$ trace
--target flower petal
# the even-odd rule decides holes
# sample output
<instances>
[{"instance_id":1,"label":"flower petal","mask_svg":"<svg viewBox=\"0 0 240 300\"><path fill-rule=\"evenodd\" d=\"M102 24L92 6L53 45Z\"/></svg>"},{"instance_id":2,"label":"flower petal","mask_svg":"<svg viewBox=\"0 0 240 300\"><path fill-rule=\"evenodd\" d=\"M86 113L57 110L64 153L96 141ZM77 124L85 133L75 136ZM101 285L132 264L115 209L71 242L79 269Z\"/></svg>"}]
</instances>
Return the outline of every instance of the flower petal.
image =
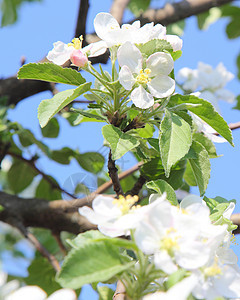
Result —
<instances>
[{"instance_id":1,"label":"flower petal","mask_svg":"<svg viewBox=\"0 0 240 300\"><path fill-rule=\"evenodd\" d=\"M44 300L47 298L47 294L41 288L37 286L24 286L12 293L6 297L6 300L20 300L18 299L30 300L34 299L35 300Z\"/></svg>"},{"instance_id":2,"label":"flower petal","mask_svg":"<svg viewBox=\"0 0 240 300\"><path fill-rule=\"evenodd\" d=\"M151 55L150 55L146 62L146 66L151 70L150 76L163 75L168 75L172 70L174 66L174 62L171 55L167 53L161 52L157 52Z\"/></svg>"},{"instance_id":3,"label":"flower petal","mask_svg":"<svg viewBox=\"0 0 240 300\"><path fill-rule=\"evenodd\" d=\"M73 51L75 48L64 43L60 41L53 43L54 47L48 54L47 57L48 60L53 62L55 64L59 65L63 65L66 61L70 59L70 56Z\"/></svg>"},{"instance_id":4,"label":"flower petal","mask_svg":"<svg viewBox=\"0 0 240 300\"><path fill-rule=\"evenodd\" d=\"M134 45L130 42L125 42L118 50L117 54L119 65L122 67L124 65L128 66L132 73L139 73L142 67L142 55L139 49Z\"/></svg>"},{"instance_id":5,"label":"flower petal","mask_svg":"<svg viewBox=\"0 0 240 300\"><path fill-rule=\"evenodd\" d=\"M134 77L133 77L130 69L125 64L121 69L119 73L119 81L122 86L127 90L131 90L132 86L134 85L135 81Z\"/></svg>"},{"instance_id":6,"label":"flower petal","mask_svg":"<svg viewBox=\"0 0 240 300\"><path fill-rule=\"evenodd\" d=\"M77 296L74 290L66 288L58 290L57 291L50 295L47 299L48 300L77 300Z\"/></svg>"},{"instance_id":7,"label":"flower petal","mask_svg":"<svg viewBox=\"0 0 240 300\"><path fill-rule=\"evenodd\" d=\"M168 251L163 250L154 254L154 262L156 267L164 271L165 273L170 274L171 274L177 271L178 268L177 267L173 262L171 258L167 252Z\"/></svg>"},{"instance_id":8,"label":"flower petal","mask_svg":"<svg viewBox=\"0 0 240 300\"><path fill-rule=\"evenodd\" d=\"M89 57L93 57L101 55L105 53L107 49L107 45L106 42L102 41L97 42L93 43L92 43L87 46L83 48L82 49L83 52L87 54L88 54Z\"/></svg>"},{"instance_id":9,"label":"flower petal","mask_svg":"<svg viewBox=\"0 0 240 300\"><path fill-rule=\"evenodd\" d=\"M162 98L170 96L174 91L175 89L175 81L171 78L168 76L162 75L158 75L148 83L148 88L152 95L158 98Z\"/></svg>"},{"instance_id":10,"label":"flower petal","mask_svg":"<svg viewBox=\"0 0 240 300\"><path fill-rule=\"evenodd\" d=\"M183 43L182 39L175 35L166 35L166 39L168 43L169 42L170 43L172 47L174 52L182 49L182 45Z\"/></svg>"},{"instance_id":11,"label":"flower petal","mask_svg":"<svg viewBox=\"0 0 240 300\"><path fill-rule=\"evenodd\" d=\"M120 29L120 27L117 21L111 14L107 13L100 13L98 14L97 14L94 20L94 26L96 34L103 40L105 40L105 36L108 32L113 30Z\"/></svg>"},{"instance_id":12,"label":"flower petal","mask_svg":"<svg viewBox=\"0 0 240 300\"><path fill-rule=\"evenodd\" d=\"M152 95L147 92L146 91L141 85L139 87L135 88L131 94L131 98L132 102L136 105L134 106L144 109L151 107L154 103L154 99Z\"/></svg>"}]
</instances>

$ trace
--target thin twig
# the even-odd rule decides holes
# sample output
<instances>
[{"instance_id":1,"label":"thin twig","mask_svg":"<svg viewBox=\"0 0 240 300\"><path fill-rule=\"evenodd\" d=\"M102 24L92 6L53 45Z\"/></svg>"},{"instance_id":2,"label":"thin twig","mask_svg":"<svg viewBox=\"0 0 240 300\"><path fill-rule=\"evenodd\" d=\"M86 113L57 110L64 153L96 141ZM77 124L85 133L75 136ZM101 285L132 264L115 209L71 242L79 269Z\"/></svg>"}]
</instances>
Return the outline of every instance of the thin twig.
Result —
<instances>
[{"instance_id":1,"label":"thin twig","mask_svg":"<svg viewBox=\"0 0 240 300\"><path fill-rule=\"evenodd\" d=\"M116 290L113 297L113 300L125 300L126 298L126 290L124 284L119 280L118 279Z\"/></svg>"},{"instance_id":2,"label":"thin twig","mask_svg":"<svg viewBox=\"0 0 240 300\"><path fill-rule=\"evenodd\" d=\"M112 158L112 154L110 149L108 161L108 171L109 175L112 180L113 186L114 191L116 192L117 196L122 195L124 194L119 180L118 174L118 170L115 164L115 162Z\"/></svg>"},{"instance_id":3,"label":"thin twig","mask_svg":"<svg viewBox=\"0 0 240 300\"><path fill-rule=\"evenodd\" d=\"M35 236L31 233L23 226L18 226L18 228L25 237L26 238L32 243L37 250L41 253L43 257L47 258L50 263L56 271L57 272L61 269L60 266L60 265L56 258L50 253L48 251L38 240Z\"/></svg>"},{"instance_id":4,"label":"thin twig","mask_svg":"<svg viewBox=\"0 0 240 300\"><path fill-rule=\"evenodd\" d=\"M231 130L239 129L240 127L240 122L235 122L237 123L229 123L228 125ZM219 135L221 135L219 133L215 132L214 134L218 136Z\"/></svg>"},{"instance_id":5,"label":"thin twig","mask_svg":"<svg viewBox=\"0 0 240 300\"><path fill-rule=\"evenodd\" d=\"M130 190L125 194L133 196L135 195L138 195L144 184L145 184L146 180L141 174L131 190Z\"/></svg>"},{"instance_id":6,"label":"thin twig","mask_svg":"<svg viewBox=\"0 0 240 300\"><path fill-rule=\"evenodd\" d=\"M49 176L44 173L39 169L37 167L33 159L26 159L20 155L16 153L9 151L8 150L7 154L16 158L23 161L25 163L26 163L39 174L50 184L52 188L57 189L62 192L66 194L72 198L76 199L77 197L74 195L68 192L56 184Z\"/></svg>"},{"instance_id":7,"label":"thin twig","mask_svg":"<svg viewBox=\"0 0 240 300\"><path fill-rule=\"evenodd\" d=\"M59 247L64 256L68 255L67 254L67 252L66 248L63 243L61 239L60 233L58 232L52 232L52 234L58 244Z\"/></svg>"},{"instance_id":8,"label":"thin twig","mask_svg":"<svg viewBox=\"0 0 240 300\"><path fill-rule=\"evenodd\" d=\"M76 28L75 31L75 37L78 37L82 35L85 40L86 30L86 23L88 11L89 5L89 1L87 0L80 0L79 9L78 15Z\"/></svg>"}]
</instances>

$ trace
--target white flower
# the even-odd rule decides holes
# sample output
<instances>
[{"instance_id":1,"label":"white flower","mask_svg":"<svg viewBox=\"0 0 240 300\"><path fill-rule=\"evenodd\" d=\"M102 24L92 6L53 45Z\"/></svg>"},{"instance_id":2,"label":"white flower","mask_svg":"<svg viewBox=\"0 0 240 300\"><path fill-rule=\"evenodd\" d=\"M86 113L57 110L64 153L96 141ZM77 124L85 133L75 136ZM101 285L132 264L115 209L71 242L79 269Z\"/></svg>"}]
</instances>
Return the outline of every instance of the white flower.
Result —
<instances>
[{"instance_id":1,"label":"white flower","mask_svg":"<svg viewBox=\"0 0 240 300\"><path fill-rule=\"evenodd\" d=\"M199 279L198 283L192 292L194 296L198 299L214 300L219 297L234 298L240 297L240 273L239 269L236 265L234 266L224 265L219 262L216 257L212 262L200 269L193 272Z\"/></svg>"},{"instance_id":2,"label":"white flower","mask_svg":"<svg viewBox=\"0 0 240 300\"><path fill-rule=\"evenodd\" d=\"M182 86L184 90L188 91L192 91L192 92L196 90L199 84L198 80L198 76L197 70L193 70L189 68L185 67L181 69L180 69L176 77L177 81L184 83L182 85Z\"/></svg>"},{"instance_id":3,"label":"white flower","mask_svg":"<svg viewBox=\"0 0 240 300\"><path fill-rule=\"evenodd\" d=\"M66 300L64 299L71 300L77 300L77 296L75 292L73 290L69 289L61 289L55 292L48 297L47 296L46 292L39 287L37 286L25 286L20 288L11 294L9 294L6 298L6 300L18 300L22 299L27 300Z\"/></svg>"},{"instance_id":4,"label":"white flower","mask_svg":"<svg viewBox=\"0 0 240 300\"><path fill-rule=\"evenodd\" d=\"M120 27L117 21L111 14L107 13L99 13L95 18L94 23L94 27L97 35L103 40L107 43L108 47L111 47L115 45L120 45L128 41L135 44L145 43L153 39L164 39L168 41L171 45L174 51L181 50L182 46L182 41L179 37L172 35L166 35L166 29L163 25L158 24L154 26L154 23L148 23L141 27L140 26L140 21L136 21L132 24L124 24Z\"/></svg>"},{"instance_id":5,"label":"white flower","mask_svg":"<svg viewBox=\"0 0 240 300\"><path fill-rule=\"evenodd\" d=\"M62 65L71 58L71 55L77 50L81 51L81 53L87 57L92 57L100 55L106 52L107 46L105 42L101 41L94 43L90 44L87 46L83 48L81 48L82 41L81 38L77 39L77 38L72 39L72 43L66 44L60 41L57 42L53 44L54 48L48 53L47 58L48 60L53 62L53 63L58 65Z\"/></svg>"},{"instance_id":6,"label":"white flower","mask_svg":"<svg viewBox=\"0 0 240 300\"><path fill-rule=\"evenodd\" d=\"M222 143L227 142L225 138L217 136L216 133L216 132L213 128L200 118L198 116L191 112L189 112L197 128L195 131L205 133L203 134L213 142L220 143Z\"/></svg>"},{"instance_id":7,"label":"white flower","mask_svg":"<svg viewBox=\"0 0 240 300\"><path fill-rule=\"evenodd\" d=\"M167 75L172 71L174 62L170 54L161 52L157 52L149 56L146 61L146 67L143 67L143 58L139 49L128 41L119 48L117 55L119 64L121 68L119 75L119 80L120 82L126 90L131 90L136 83L137 87L132 90L130 98L137 107L145 109L154 105L154 97L161 98L170 96L174 91L176 82Z\"/></svg>"},{"instance_id":8,"label":"white flower","mask_svg":"<svg viewBox=\"0 0 240 300\"><path fill-rule=\"evenodd\" d=\"M165 292L158 292L144 296L143 299L144 300L186 300L191 293L194 287L196 286L198 278L194 275L191 275L177 283L167 291Z\"/></svg>"},{"instance_id":9,"label":"white flower","mask_svg":"<svg viewBox=\"0 0 240 300\"><path fill-rule=\"evenodd\" d=\"M143 252L148 255L153 255L154 262L157 268L161 269L168 274L175 272L179 266L186 269L191 270L198 268L206 264L209 260L212 254L221 243L223 239L226 230L226 226L218 226L212 225L209 216L209 209L199 197L190 195L184 199L180 208L173 206L167 201L159 201L156 205L149 208L145 215L143 220L137 226L134 234L136 243Z\"/></svg>"},{"instance_id":10,"label":"white flower","mask_svg":"<svg viewBox=\"0 0 240 300\"><path fill-rule=\"evenodd\" d=\"M92 223L98 225L98 229L104 234L108 236L114 237L129 234L129 229L134 228L139 219L135 213L135 209L131 208L137 201L139 197L132 197L128 196L125 198L120 196L120 198L116 199L109 197L98 195L93 201L92 205L92 209L86 206L79 209L79 213L84 216Z\"/></svg>"}]
</instances>

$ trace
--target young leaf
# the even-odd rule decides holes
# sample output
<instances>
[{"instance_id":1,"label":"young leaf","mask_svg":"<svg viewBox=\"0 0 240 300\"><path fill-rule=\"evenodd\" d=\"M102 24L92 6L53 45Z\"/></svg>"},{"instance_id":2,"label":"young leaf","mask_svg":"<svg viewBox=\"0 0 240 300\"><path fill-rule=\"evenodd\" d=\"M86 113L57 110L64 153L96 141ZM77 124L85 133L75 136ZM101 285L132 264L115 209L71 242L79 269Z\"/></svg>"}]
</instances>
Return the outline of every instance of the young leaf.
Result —
<instances>
[{"instance_id":1,"label":"young leaf","mask_svg":"<svg viewBox=\"0 0 240 300\"><path fill-rule=\"evenodd\" d=\"M107 240L101 240L103 241L85 243L80 247L76 249L72 249L66 257L63 263L61 270L57 276L57 280L63 287L77 289L88 283L99 282L99 281L103 282L124 271L131 267L136 262L130 262L123 264L123 260L119 252L119 248L116 246L111 244L111 241Z\"/></svg>"},{"instance_id":2,"label":"young leaf","mask_svg":"<svg viewBox=\"0 0 240 300\"><path fill-rule=\"evenodd\" d=\"M167 110L166 110L164 119L161 123L160 128L160 135L159 142L162 161L165 171L166 177L169 177L170 170L172 166L187 154L191 145L192 141L191 128L189 124L183 119L179 116Z\"/></svg>"},{"instance_id":3,"label":"young leaf","mask_svg":"<svg viewBox=\"0 0 240 300\"><path fill-rule=\"evenodd\" d=\"M192 95L185 95L185 96L178 94L171 96L171 98L169 104L172 106L181 104L185 103L202 104L200 105L194 106L190 106L189 105L188 110L194 113L213 128L233 146L234 146L232 139L232 133L224 119L217 113L211 103L205 100L204 100Z\"/></svg>"},{"instance_id":4,"label":"young leaf","mask_svg":"<svg viewBox=\"0 0 240 300\"><path fill-rule=\"evenodd\" d=\"M56 65L52 63L30 63L21 67L18 73L18 78L21 79L33 79L51 82L60 83L79 86L86 82L86 81L82 76L80 73L73 69L69 68L63 68L60 66ZM85 92L88 90L84 91Z\"/></svg>"},{"instance_id":5,"label":"young leaf","mask_svg":"<svg viewBox=\"0 0 240 300\"><path fill-rule=\"evenodd\" d=\"M107 121L107 118L101 115L100 110L98 109L88 109L90 110L76 109L72 108L71 111L75 112L80 114L79 118L77 118L74 122L75 125L77 125L82 122L95 121L95 122L98 121Z\"/></svg>"},{"instance_id":6,"label":"young leaf","mask_svg":"<svg viewBox=\"0 0 240 300\"><path fill-rule=\"evenodd\" d=\"M195 141L194 140L192 144L192 148L195 152L197 157L196 159L189 159L189 162L191 166L195 179L199 188L200 193L201 197L204 194L207 187L209 181L211 168L208 153L204 147L199 143Z\"/></svg>"},{"instance_id":7,"label":"young leaf","mask_svg":"<svg viewBox=\"0 0 240 300\"><path fill-rule=\"evenodd\" d=\"M13 191L15 194L19 193L29 186L33 180L37 173L30 165L19 160L15 160L7 174L9 186Z\"/></svg>"},{"instance_id":8,"label":"young leaf","mask_svg":"<svg viewBox=\"0 0 240 300\"><path fill-rule=\"evenodd\" d=\"M74 158L75 153L71 148L67 147L63 147L62 149L58 150L53 150L51 155L51 159L52 159L57 162L61 164L69 164L72 158L73 156Z\"/></svg>"},{"instance_id":9,"label":"young leaf","mask_svg":"<svg viewBox=\"0 0 240 300\"><path fill-rule=\"evenodd\" d=\"M173 51L172 47L170 43L163 39L154 39L142 44L138 44L136 45L142 53L144 53L147 57L155 53L156 52L162 52L165 50L171 52Z\"/></svg>"},{"instance_id":10,"label":"young leaf","mask_svg":"<svg viewBox=\"0 0 240 300\"><path fill-rule=\"evenodd\" d=\"M115 292L113 290L106 286L97 286L97 290L99 294L99 300L112 300L113 298L113 296Z\"/></svg>"},{"instance_id":11,"label":"young leaf","mask_svg":"<svg viewBox=\"0 0 240 300\"><path fill-rule=\"evenodd\" d=\"M42 178L37 187L35 193L36 198L44 199L49 200L54 200L61 199L61 192L57 189L52 187L52 185L44 178ZM50 180L56 184L57 187L58 185L58 184L56 180L53 177L49 176L48 176Z\"/></svg>"},{"instance_id":12,"label":"young leaf","mask_svg":"<svg viewBox=\"0 0 240 300\"><path fill-rule=\"evenodd\" d=\"M45 137L52 138L56 138L58 136L60 128L59 124L56 118L52 118L44 128L41 128L42 134Z\"/></svg>"},{"instance_id":13,"label":"young leaf","mask_svg":"<svg viewBox=\"0 0 240 300\"><path fill-rule=\"evenodd\" d=\"M38 109L38 117L40 124L41 128L42 127L46 126L50 119L57 113L76 98L90 89L91 83L86 83L81 85L77 88L75 89L70 89L59 93L55 95L52 99L47 99L42 101L39 106Z\"/></svg>"},{"instance_id":14,"label":"young leaf","mask_svg":"<svg viewBox=\"0 0 240 300\"><path fill-rule=\"evenodd\" d=\"M209 156L209 158L217 158L218 156L216 152L216 148L213 142L209 139L202 133L198 132L196 132L195 134L194 132L193 139L196 141L202 144L207 151Z\"/></svg>"},{"instance_id":15,"label":"young leaf","mask_svg":"<svg viewBox=\"0 0 240 300\"><path fill-rule=\"evenodd\" d=\"M123 132L119 129L116 127L112 125L106 125L102 128L102 132L104 137L109 144L112 152L112 160L116 160L120 158L126 153L131 150L135 148L139 145L139 141L134 137L128 134Z\"/></svg>"},{"instance_id":16,"label":"young leaf","mask_svg":"<svg viewBox=\"0 0 240 300\"><path fill-rule=\"evenodd\" d=\"M165 191L167 195L167 200L173 205L178 205L178 203L176 195L173 189L166 181L159 179L155 181L151 181L146 184L147 188L151 189L155 191L159 194L162 195Z\"/></svg>"},{"instance_id":17,"label":"young leaf","mask_svg":"<svg viewBox=\"0 0 240 300\"><path fill-rule=\"evenodd\" d=\"M104 157L99 153L97 152L85 152L87 153L80 154L76 154L75 157L77 160L80 166L87 171L95 174L99 173L103 168L105 161Z\"/></svg>"}]
</instances>

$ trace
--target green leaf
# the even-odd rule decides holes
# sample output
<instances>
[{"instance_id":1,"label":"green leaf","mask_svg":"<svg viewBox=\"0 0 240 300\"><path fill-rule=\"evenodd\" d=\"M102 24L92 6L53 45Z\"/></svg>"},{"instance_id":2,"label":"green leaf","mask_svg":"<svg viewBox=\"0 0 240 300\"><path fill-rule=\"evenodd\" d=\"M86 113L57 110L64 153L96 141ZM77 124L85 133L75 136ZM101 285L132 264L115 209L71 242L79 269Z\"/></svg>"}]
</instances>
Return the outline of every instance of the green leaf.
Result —
<instances>
[{"instance_id":1,"label":"green leaf","mask_svg":"<svg viewBox=\"0 0 240 300\"><path fill-rule=\"evenodd\" d=\"M186 23L185 25L185 20L181 20L177 22L169 25L167 27L167 34L176 35L182 36L184 32L185 27Z\"/></svg>"},{"instance_id":2,"label":"green leaf","mask_svg":"<svg viewBox=\"0 0 240 300\"><path fill-rule=\"evenodd\" d=\"M27 129L23 129L18 132L19 139L23 147L27 147L33 144L37 145L40 150L49 157L50 157L51 153L49 148L48 147L48 146L41 142L42 141L37 140L31 131Z\"/></svg>"},{"instance_id":3,"label":"green leaf","mask_svg":"<svg viewBox=\"0 0 240 300\"><path fill-rule=\"evenodd\" d=\"M147 188L151 189L155 191L159 194L162 195L165 191L167 195L167 200L173 205L177 206L178 204L177 198L175 193L173 189L166 181L159 179L155 181L151 181L146 184Z\"/></svg>"},{"instance_id":4,"label":"green leaf","mask_svg":"<svg viewBox=\"0 0 240 300\"><path fill-rule=\"evenodd\" d=\"M159 142L162 161L165 171L166 176L168 177L170 172L171 167L187 154L190 148L192 142L191 127L186 121L176 114L166 110L164 119L161 123L160 128L160 135Z\"/></svg>"},{"instance_id":5,"label":"green leaf","mask_svg":"<svg viewBox=\"0 0 240 300\"><path fill-rule=\"evenodd\" d=\"M80 73L73 69L69 68L63 68L60 66L56 65L52 63L30 63L21 67L18 73L18 78L21 79L32 79L45 81L50 82L60 83L79 86L80 85L84 84L86 81L82 76ZM86 89L83 93L88 91Z\"/></svg>"},{"instance_id":6,"label":"green leaf","mask_svg":"<svg viewBox=\"0 0 240 300\"><path fill-rule=\"evenodd\" d=\"M9 185L12 191L17 194L19 193L29 186L33 180L37 173L30 165L19 160L15 160L12 165L7 175Z\"/></svg>"},{"instance_id":7,"label":"green leaf","mask_svg":"<svg viewBox=\"0 0 240 300\"><path fill-rule=\"evenodd\" d=\"M103 169L105 161L104 157L99 153L97 152L86 152L86 153L74 155L77 160L80 166L87 171L95 174L99 173Z\"/></svg>"},{"instance_id":8,"label":"green leaf","mask_svg":"<svg viewBox=\"0 0 240 300\"><path fill-rule=\"evenodd\" d=\"M49 200L57 200L62 198L61 193L58 189L54 188L53 187L45 178L42 178L39 183L36 189L35 194L36 198L44 199ZM56 180L53 177L49 176L48 177L51 181L55 183L56 186L58 186L58 184Z\"/></svg>"},{"instance_id":9,"label":"green leaf","mask_svg":"<svg viewBox=\"0 0 240 300\"><path fill-rule=\"evenodd\" d=\"M27 278L24 278L25 283L28 285L36 285L43 289L48 295L52 294L55 290L61 289L61 286L55 281L55 277L56 273L52 266L50 264L45 258L41 257L34 259L28 268L28 274L29 274Z\"/></svg>"},{"instance_id":10,"label":"green leaf","mask_svg":"<svg viewBox=\"0 0 240 300\"><path fill-rule=\"evenodd\" d=\"M226 33L227 33L229 39L234 39L240 36L240 20L239 15L237 16L232 18L231 22L227 25L226 29Z\"/></svg>"},{"instance_id":11,"label":"green leaf","mask_svg":"<svg viewBox=\"0 0 240 300\"><path fill-rule=\"evenodd\" d=\"M57 162L61 164L69 164L73 156L74 157L75 157L75 153L72 149L68 147L65 147L59 150L53 150L51 155L51 159L52 159Z\"/></svg>"},{"instance_id":12,"label":"green leaf","mask_svg":"<svg viewBox=\"0 0 240 300\"><path fill-rule=\"evenodd\" d=\"M113 290L106 286L97 286L97 290L99 295L99 300L112 300L113 298L113 296L115 292Z\"/></svg>"},{"instance_id":13,"label":"green leaf","mask_svg":"<svg viewBox=\"0 0 240 300\"><path fill-rule=\"evenodd\" d=\"M139 145L139 141L134 137L128 134L123 132L119 129L116 127L112 125L106 125L102 128L102 132L104 137L109 144L112 152L112 160L116 160L120 158L126 153L131 150L135 148Z\"/></svg>"},{"instance_id":14,"label":"green leaf","mask_svg":"<svg viewBox=\"0 0 240 300\"><path fill-rule=\"evenodd\" d=\"M202 104L199 106L189 106L187 109L195 114L208 124L227 140L233 147L234 145L232 139L232 133L224 119L217 113L211 103L205 100L204 100L192 95L184 95L176 94L171 97L169 104L172 106L181 104L185 103Z\"/></svg>"},{"instance_id":15,"label":"green leaf","mask_svg":"<svg viewBox=\"0 0 240 300\"><path fill-rule=\"evenodd\" d=\"M103 241L85 243L80 247L76 249L73 248L65 258L62 266L61 270L57 276L57 280L61 285L63 287L76 289L81 287L85 284L97 282L101 281L102 282L106 281L110 279L114 276L126 270L135 264L135 262L132 262L123 264L123 259L119 253L119 248L116 246L111 244L110 240L101 240Z\"/></svg>"},{"instance_id":16,"label":"green leaf","mask_svg":"<svg viewBox=\"0 0 240 300\"><path fill-rule=\"evenodd\" d=\"M184 278L187 272L187 271L183 269L180 269L170 275L165 283L166 288L169 289Z\"/></svg>"},{"instance_id":17,"label":"green leaf","mask_svg":"<svg viewBox=\"0 0 240 300\"><path fill-rule=\"evenodd\" d=\"M164 50L170 52L170 53L174 51L173 50L171 44L165 40L161 39L154 39L152 40L151 40L146 43L142 44L138 44L136 45L142 53L143 53L148 57L156 52L163 52Z\"/></svg>"},{"instance_id":18,"label":"green leaf","mask_svg":"<svg viewBox=\"0 0 240 300\"><path fill-rule=\"evenodd\" d=\"M184 175L184 179L188 185L193 186L197 186L197 184L193 171L189 162L188 160L187 162L186 169Z\"/></svg>"},{"instance_id":19,"label":"green leaf","mask_svg":"<svg viewBox=\"0 0 240 300\"><path fill-rule=\"evenodd\" d=\"M175 190L181 187L183 183L183 175L185 170L186 162L185 160L182 160L172 167L170 174L168 178L165 176L165 172L160 158L153 158L148 162L142 165L142 166L140 170L142 175L148 180L156 180L161 179L165 181L172 186L174 190Z\"/></svg>"},{"instance_id":20,"label":"green leaf","mask_svg":"<svg viewBox=\"0 0 240 300\"><path fill-rule=\"evenodd\" d=\"M192 145L192 149L195 151L197 159L189 159L189 162L191 166L195 179L199 188L200 193L201 197L204 194L207 187L209 181L211 168L208 153L204 147L199 143L195 141L193 141Z\"/></svg>"},{"instance_id":21,"label":"green leaf","mask_svg":"<svg viewBox=\"0 0 240 300\"><path fill-rule=\"evenodd\" d=\"M52 118L44 128L41 128L42 134L45 137L50 138L54 138L58 137L59 132L60 128L59 124L56 118Z\"/></svg>"},{"instance_id":22,"label":"green leaf","mask_svg":"<svg viewBox=\"0 0 240 300\"><path fill-rule=\"evenodd\" d=\"M207 151L209 156L209 158L217 158L218 156L216 152L216 148L213 142L209 139L202 133L198 132L195 132L193 136L193 140L197 141L198 142L204 146L204 147Z\"/></svg>"},{"instance_id":23,"label":"green leaf","mask_svg":"<svg viewBox=\"0 0 240 300\"><path fill-rule=\"evenodd\" d=\"M197 15L198 25L199 29L203 30L207 30L211 24L215 23L221 16L221 9L217 7L214 7L208 10L208 11Z\"/></svg>"},{"instance_id":24,"label":"green leaf","mask_svg":"<svg viewBox=\"0 0 240 300\"><path fill-rule=\"evenodd\" d=\"M42 101L39 106L38 109L38 117L40 124L41 128L42 127L46 126L50 119L57 113L76 98L90 89L91 83L86 83L81 85L77 88L64 91L57 94L51 99L47 99Z\"/></svg>"},{"instance_id":25,"label":"green leaf","mask_svg":"<svg viewBox=\"0 0 240 300\"><path fill-rule=\"evenodd\" d=\"M90 110L77 109L71 108L71 111L81 114L80 115L74 122L74 125L77 125L82 122L93 122L99 121L97 122L103 121L101 122L105 121L106 123L107 119L107 118L101 115L101 113L99 109L88 109Z\"/></svg>"},{"instance_id":26,"label":"green leaf","mask_svg":"<svg viewBox=\"0 0 240 300\"><path fill-rule=\"evenodd\" d=\"M127 7L129 8L131 12L136 16L134 17L139 17L143 12L147 10L150 4L151 0L130 0L130 2L129 2Z\"/></svg>"},{"instance_id":27,"label":"green leaf","mask_svg":"<svg viewBox=\"0 0 240 300\"><path fill-rule=\"evenodd\" d=\"M147 140L148 142L151 146L153 148L159 153L160 153L159 143L159 139L153 138L148 138Z\"/></svg>"}]
</instances>

